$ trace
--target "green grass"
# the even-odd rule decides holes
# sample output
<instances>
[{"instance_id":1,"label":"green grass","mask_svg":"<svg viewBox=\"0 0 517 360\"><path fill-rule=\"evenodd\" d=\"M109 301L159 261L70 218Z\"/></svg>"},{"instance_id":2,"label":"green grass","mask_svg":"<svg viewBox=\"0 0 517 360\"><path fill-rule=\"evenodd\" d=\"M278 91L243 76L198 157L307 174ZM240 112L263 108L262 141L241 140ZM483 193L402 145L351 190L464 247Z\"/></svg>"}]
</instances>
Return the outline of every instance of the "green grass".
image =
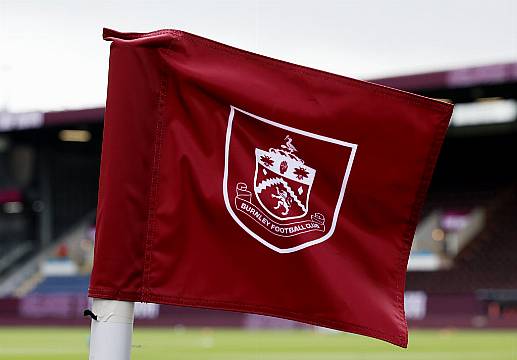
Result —
<instances>
[{"instance_id":1,"label":"green grass","mask_svg":"<svg viewBox=\"0 0 517 360\"><path fill-rule=\"evenodd\" d=\"M136 329L133 342L133 360L170 359L201 360L337 360L413 359L418 360L457 360L462 359L517 360L517 331L457 331L453 330L431 331L414 330L410 332L410 340L409 349L404 350L380 341L350 334L338 333L324 333L305 330L295 331L260 331L212 330ZM5 327L0 329L0 360L39 359L67 360L87 359L89 330L85 328L21 328Z\"/></svg>"}]
</instances>

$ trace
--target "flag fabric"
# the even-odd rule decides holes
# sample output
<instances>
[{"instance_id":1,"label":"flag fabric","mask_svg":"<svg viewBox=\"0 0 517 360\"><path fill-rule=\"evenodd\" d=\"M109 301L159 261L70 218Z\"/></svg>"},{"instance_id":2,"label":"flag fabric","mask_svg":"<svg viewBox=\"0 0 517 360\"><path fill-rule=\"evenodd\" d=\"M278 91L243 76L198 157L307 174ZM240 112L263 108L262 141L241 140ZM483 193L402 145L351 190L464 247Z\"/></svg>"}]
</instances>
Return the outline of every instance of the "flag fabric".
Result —
<instances>
[{"instance_id":1,"label":"flag fabric","mask_svg":"<svg viewBox=\"0 0 517 360\"><path fill-rule=\"evenodd\" d=\"M90 297L228 310L275 316L378 338L403 347L407 346L407 328L404 310L405 273L414 231L452 111L452 105L405 92L257 55L178 30L164 30L145 34L121 33L104 29L104 39L112 41L101 166L94 265L89 292Z\"/></svg>"}]
</instances>

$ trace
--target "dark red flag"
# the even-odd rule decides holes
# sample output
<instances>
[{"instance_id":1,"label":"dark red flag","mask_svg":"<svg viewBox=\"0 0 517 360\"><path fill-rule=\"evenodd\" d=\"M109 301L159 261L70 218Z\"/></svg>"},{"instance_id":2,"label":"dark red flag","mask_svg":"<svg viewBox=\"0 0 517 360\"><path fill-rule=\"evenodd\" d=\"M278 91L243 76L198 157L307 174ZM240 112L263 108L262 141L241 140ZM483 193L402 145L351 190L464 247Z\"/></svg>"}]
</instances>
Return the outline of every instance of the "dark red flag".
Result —
<instances>
[{"instance_id":1,"label":"dark red flag","mask_svg":"<svg viewBox=\"0 0 517 360\"><path fill-rule=\"evenodd\" d=\"M452 111L451 105L393 89L267 58L173 29L144 34L124 34L105 29L104 38L112 41L100 182L94 267L89 292L91 297L150 302L239 311L276 316L379 338L400 346L407 346L407 330L403 301L406 265L417 220Z\"/></svg>"}]
</instances>

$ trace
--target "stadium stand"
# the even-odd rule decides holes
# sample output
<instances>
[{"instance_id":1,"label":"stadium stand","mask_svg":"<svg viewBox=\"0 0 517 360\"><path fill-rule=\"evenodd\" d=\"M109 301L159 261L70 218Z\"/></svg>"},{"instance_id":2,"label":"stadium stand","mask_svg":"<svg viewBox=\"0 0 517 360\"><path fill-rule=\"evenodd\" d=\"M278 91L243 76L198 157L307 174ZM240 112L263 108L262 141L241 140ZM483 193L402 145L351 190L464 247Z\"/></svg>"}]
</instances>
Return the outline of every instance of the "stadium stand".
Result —
<instances>
[{"instance_id":1,"label":"stadium stand","mask_svg":"<svg viewBox=\"0 0 517 360\"><path fill-rule=\"evenodd\" d=\"M408 270L406 287L408 292L408 314L418 314L409 322L421 326L517 326L516 317L506 316L517 308L517 169L514 158L517 154L517 63L510 63L374 80L375 82L458 104L435 170L428 197L421 216L420 239L416 239L411 258L434 256L438 261L426 269ZM81 110L9 115L0 132L0 324L4 320L11 324L23 321L34 325L44 312L47 325L54 311L63 311L55 316L57 323L66 323L66 315L78 323L82 320L78 314L86 305L86 292L93 254L94 220L97 194L104 108ZM152 321L168 326L172 321L195 324L241 324L244 320L240 315L170 307L162 310ZM450 251L452 242L459 235L443 226L446 218L453 219L467 230L461 245ZM55 310L55 300L70 304ZM479 322L479 318L489 318L496 313L495 320Z\"/></svg>"},{"instance_id":2,"label":"stadium stand","mask_svg":"<svg viewBox=\"0 0 517 360\"><path fill-rule=\"evenodd\" d=\"M456 256L453 267L449 270L429 272L408 272L407 279L407 290L422 290L427 292L442 293L472 292L479 289L498 288L517 288L517 187L500 194L497 198L487 204L487 224L484 228L468 245L465 249ZM483 199L478 201L475 203L483 203ZM471 203L472 199L467 201Z\"/></svg>"},{"instance_id":3,"label":"stadium stand","mask_svg":"<svg viewBox=\"0 0 517 360\"><path fill-rule=\"evenodd\" d=\"M73 276L53 276L47 277L40 282L29 294L56 294L71 293L86 294L89 282L89 276L79 275Z\"/></svg>"}]
</instances>

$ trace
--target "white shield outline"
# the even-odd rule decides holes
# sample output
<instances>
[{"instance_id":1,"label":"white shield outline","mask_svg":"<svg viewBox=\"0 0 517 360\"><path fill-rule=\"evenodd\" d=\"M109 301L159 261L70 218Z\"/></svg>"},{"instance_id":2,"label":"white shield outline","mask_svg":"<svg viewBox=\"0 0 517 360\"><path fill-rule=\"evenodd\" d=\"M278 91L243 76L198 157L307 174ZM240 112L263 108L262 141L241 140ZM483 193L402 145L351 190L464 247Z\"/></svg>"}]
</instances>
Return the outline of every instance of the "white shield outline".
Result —
<instances>
[{"instance_id":1,"label":"white shield outline","mask_svg":"<svg viewBox=\"0 0 517 360\"><path fill-rule=\"evenodd\" d=\"M335 230L347 184L358 145L298 129L269 120L240 109L230 104L230 110L227 127L225 143L225 161L223 181L223 195L226 207L228 211L236 223L250 235L262 244L280 254L292 253L323 242L332 236ZM283 249L271 244L255 233L242 222L237 216L232 208L228 193L228 173L229 151L235 111L238 111L266 124L280 128L284 130L319 140L350 148L351 152L346 168L341 187L337 202L335 207L331 225L327 233L320 238L292 247Z\"/></svg>"}]
</instances>

